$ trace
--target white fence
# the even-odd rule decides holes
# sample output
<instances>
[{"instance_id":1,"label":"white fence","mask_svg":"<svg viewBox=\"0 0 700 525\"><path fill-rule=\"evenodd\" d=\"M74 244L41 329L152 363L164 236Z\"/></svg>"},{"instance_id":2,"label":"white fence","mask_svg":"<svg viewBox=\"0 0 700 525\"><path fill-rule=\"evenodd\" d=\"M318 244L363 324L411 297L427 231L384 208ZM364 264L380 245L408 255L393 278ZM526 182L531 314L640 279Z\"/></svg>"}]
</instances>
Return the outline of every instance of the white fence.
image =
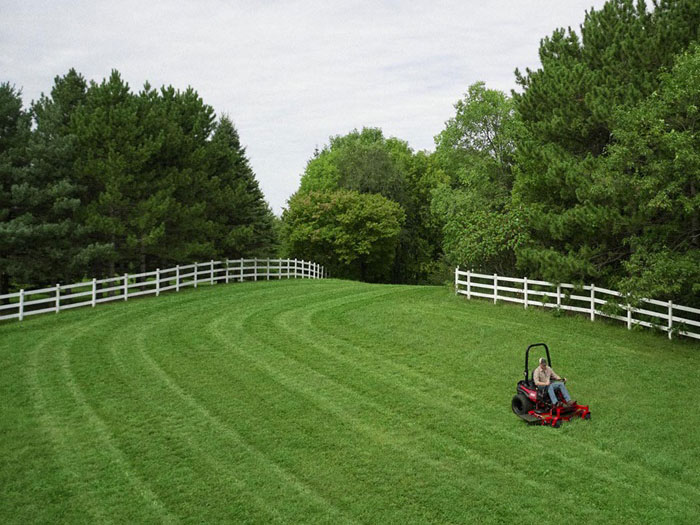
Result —
<instances>
[{"instance_id":1,"label":"white fence","mask_svg":"<svg viewBox=\"0 0 700 525\"><path fill-rule=\"evenodd\" d=\"M122 276L65 285L57 284L53 287L33 290L22 290L12 294L0 295L0 320L18 319L22 321L26 316L52 312L87 306L95 307L99 303L121 300L125 301L130 298L152 294L157 296L161 293L191 286L195 288L200 284L239 282L246 280L262 280L300 278L318 279L328 277L324 267L312 262L293 259L228 259L224 261L211 261L180 266L137 274L126 274Z\"/></svg>"},{"instance_id":2,"label":"white fence","mask_svg":"<svg viewBox=\"0 0 700 525\"><path fill-rule=\"evenodd\" d=\"M531 306L554 308L588 314L591 320L595 320L596 316L610 318L626 323L629 330L634 324L667 332L669 339L675 334L700 339L700 310L667 302L648 299L637 301L634 306L630 305L622 293L592 285L579 287L569 284L555 284L543 281L533 280L475 273L470 271L460 271L458 267L455 271L455 290L457 294L466 295L468 299L475 297L491 299L495 304L498 300L522 304L527 308Z\"/></svg>"}]
</instances>

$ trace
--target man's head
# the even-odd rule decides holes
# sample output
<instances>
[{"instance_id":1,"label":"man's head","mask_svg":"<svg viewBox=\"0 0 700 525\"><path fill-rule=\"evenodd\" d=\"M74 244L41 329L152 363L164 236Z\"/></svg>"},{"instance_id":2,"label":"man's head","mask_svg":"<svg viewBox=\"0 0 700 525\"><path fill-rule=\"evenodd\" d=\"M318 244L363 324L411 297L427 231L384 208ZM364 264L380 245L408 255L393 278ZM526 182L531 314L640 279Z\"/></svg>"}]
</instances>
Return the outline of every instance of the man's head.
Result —
<instances>
[{"instance_id":1,"label":"man's head","mask_svg":"<svg viewBox=\"0 0 700 525\"><path fill-rule=\"evenodd\" d=\"M539 360L539 364L542 369L545 369L547 365L547 362L545 358L543 357L542 356Z\"/></svg>"}]
</instances>

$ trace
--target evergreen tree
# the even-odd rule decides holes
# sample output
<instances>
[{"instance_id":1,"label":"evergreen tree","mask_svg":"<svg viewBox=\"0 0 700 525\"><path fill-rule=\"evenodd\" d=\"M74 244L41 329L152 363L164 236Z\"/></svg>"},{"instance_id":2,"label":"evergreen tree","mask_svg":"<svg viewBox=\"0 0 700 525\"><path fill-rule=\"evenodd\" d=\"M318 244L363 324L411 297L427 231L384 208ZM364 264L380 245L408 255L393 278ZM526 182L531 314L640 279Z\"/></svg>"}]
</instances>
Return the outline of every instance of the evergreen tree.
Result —
<instances>
[{"instance_id":1,"label":"evergreen tree","mask_svg":"<svg viewBox=\"0 0 700 525\"><path fill-rule=\"evenodd\" d=\"M76 110L85 102L87 86L84 78L72 68L65 76L55 78L53 87L49 96L42 95L31 107L35 124L30 143L29 154L32 160L29 175L38 195L52 202L37 219L45 225L54 224L52 231L47 233L47 237L37 244L53 255L44 257L48 282L69 282L94 273L94 263L104 258L108 251L108 247L91 239L89 230L80 222L81 188L75 176L75 165L78 155L73 119Z\"/></svg>"},{"instance_id":2,"label":"evergreen tree","mask_svg":"<svg viewBox=\"0 0 700 525\"><path fill-rule=\"evenodd\" d=\"M223 116L219 122L208 146L206 168L209 174L207 216L212 225L212 240L217 255L226 257L263 256L275 255L277 249L276 234L273 224L274 220L272 213L265 200L245 153L245 148L241 145L239 135L229 117Z\"/></svg>"},{"instance_id":3,"label":"evergreen tree","mask_svg":"<svg viewBox=\"0 0 700 525\"><path fill-rule=\"evenodd\" d=\"M688 52L680 55L672 71L662 75L659 89L635 107L618 113L613 131L614 143L610 148L605 168L597 172L590 193L592 197L618 210L629 234L624 244L632 253L624 262L626 274L619 284L623 290L637 295L674 300L690 306L700 305L700 151L700 45L696 45Z\"/></svg>"},{"instance_id":4,"label":"evergreen tree","mask_svg":"<svg viewBox=\"0 0 700 525\"><path fill-rule=\"evenodd\" d=\"M21 93L8 83L1 83L0 88L0 295L8 293L13 279L28 282L24 267L28 260L36 231L33 218L27 210L31 196L28 195L26 171L29 163L27 149L30 133L30 116L23 108Z\"/></svg>"},{"instance_id":5,"label":"evergreen tree","mask_svg":"<svg viewBox=\"0 0 700 525\"><path fill-rule=\"evenodd\" d=\"M624 272L623 263L631 253L625 239L630 235L620 211L590 196L594 174L603 168L606 149L611 143L617 109L637 104L659 87L658 75L661 70L670 68L676 54L698 39L700 24L700 3L689 0L660 1L649 12L644 3L630 0L610 0L602 10L588 12L581 28L581 40L574 31L559 30L540 44L541 69L516 75L524 93L513 95L525 129L517 144L517 170L513 200L526 212L530 238L529 244L518 250L518 264L530 274L557 281L610 282Z\"/></svg>"}]
</instances>

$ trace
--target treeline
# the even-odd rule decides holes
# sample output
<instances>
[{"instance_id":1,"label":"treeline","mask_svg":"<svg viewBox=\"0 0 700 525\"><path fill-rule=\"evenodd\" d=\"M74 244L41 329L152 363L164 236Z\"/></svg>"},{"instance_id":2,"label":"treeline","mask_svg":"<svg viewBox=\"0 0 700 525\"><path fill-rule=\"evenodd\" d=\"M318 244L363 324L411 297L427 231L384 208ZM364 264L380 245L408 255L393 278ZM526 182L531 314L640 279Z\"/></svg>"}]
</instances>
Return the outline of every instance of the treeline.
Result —
<instances>
[{"instance_id":1,"label":"treeline","mask_svg":"<svg viewBox=\"0 0 700 525\"><path fill-rule=\"evenodd\" d=\"M298 190L283 216L285 249L325 264L338 276L390 282L429 282L445 278L456 265L488 273L523 275L558 282L605 285L636 295L668 299L690 305L700 305L700 4L695 0L660 0L648 8L643 1L611 0L600 10L587 12L579 33L561 29L540 41L541 69L515 73L521 91L507 95L476 83L455 106L456 113L437 137L434 153L413 152L403 140L384 137L379 129L366 129L334 138L309 161Z\"/></svg>"},{"instance_id":2,"label":"treeline","mask_svg":"<svg viewBox=\"0 0 700 525\"><path fill-rule=\"evenodd\" d=\"M437 283L449 280L456 265L482 272L605 286L636 295L700 306L700 3L695 0L658 0L651 6L631 0L611 0L600 10L587 12L579 31L559 30L540 41L541 69L514 72L520 89L508 95L476 82L455 105L455 113L435 139L435 152L413 151L406 142L371 127L333 138L309 159L298 189L278 222L265 202L232 121L217 117L194 90L154 89L148 84L135 94L116 72L100 83L88 83L75 70L57 79L50 93L24 109L19 91L8 84L0 84L0 294L17 288L166 267L185 261L278 254L321 262L336 277L395 283Z\"/></svg>"},{"instance_id":3,"label":"treeline","mask_svg":"<svg viewBox=\"0 0 700 525\"><path fill-rule=\"evenodd\" d=\"M157 90L147 84L135 94L116 71L100 83L88 82L73 69L64 76L56 78L49 96L44 95L25 110L18 90L6 83L0 85L0 294L22 287L149 270L188 261L225 257L269 255L277 250L275 220L258 185L232 121L225 116L217 120L213 108L207 105L192 88L183 92L167 86Z\"/></svg>"}]
</instances>

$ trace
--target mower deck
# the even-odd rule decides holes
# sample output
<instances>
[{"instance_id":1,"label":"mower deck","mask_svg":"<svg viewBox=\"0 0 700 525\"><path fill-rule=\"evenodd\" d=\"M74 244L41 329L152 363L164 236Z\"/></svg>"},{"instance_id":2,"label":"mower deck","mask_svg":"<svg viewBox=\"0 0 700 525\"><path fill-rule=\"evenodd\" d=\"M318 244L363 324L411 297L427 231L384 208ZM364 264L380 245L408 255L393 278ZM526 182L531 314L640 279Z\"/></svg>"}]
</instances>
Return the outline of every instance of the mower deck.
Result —
<instances>
[{"instance_id":1,"label":"mower deck","mask_svg":"<svg viewBox=\"0 0 700 525\"><path fill-rule=\"evenodd\" d=\"M588 406L575 404L568 407L557 407L550 410L532 410L519 416L529 424L559 427L562 421L569 421L575 417L580 417L583 419L590 419L590 412Z\"/></svg>"}]
</instances>

